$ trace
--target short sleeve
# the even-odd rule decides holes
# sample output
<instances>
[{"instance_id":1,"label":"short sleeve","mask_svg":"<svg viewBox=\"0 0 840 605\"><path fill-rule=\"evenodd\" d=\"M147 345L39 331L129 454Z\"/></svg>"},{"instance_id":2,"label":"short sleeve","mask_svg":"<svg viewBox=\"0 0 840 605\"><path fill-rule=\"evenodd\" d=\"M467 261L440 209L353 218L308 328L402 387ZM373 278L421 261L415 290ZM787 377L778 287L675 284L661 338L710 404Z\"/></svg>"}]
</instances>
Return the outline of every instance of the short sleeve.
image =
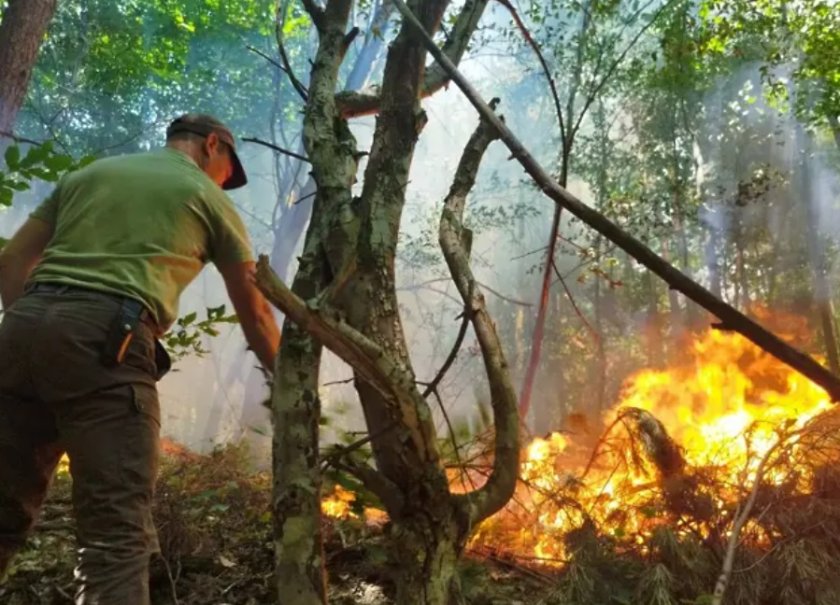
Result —
<instances>
[{"instance_id":1,"label":"short sleeve","mask_svg":"<svg viewBox=\"0 0 840 605\"><path fill-rule=\"evenodd\" d=\"M210 259L216 266L253 261L254 257L250 240L245 226L231 199L227 195L220 191L218 196L213 201L213 217L212 240L210 244Z\"/></svg>"},{"instance_id":2,"label":"short sleeve","mask_svg":"<svg viewBox=\"0 0 840 605\"><path fill-rule=\"evenodd\" d=\"M58 210L61 194L63 179L62 178L47 198L46 198L30 213L30 217L41 220L51 225L56 226Z\"/></svg>"}]
</instances>

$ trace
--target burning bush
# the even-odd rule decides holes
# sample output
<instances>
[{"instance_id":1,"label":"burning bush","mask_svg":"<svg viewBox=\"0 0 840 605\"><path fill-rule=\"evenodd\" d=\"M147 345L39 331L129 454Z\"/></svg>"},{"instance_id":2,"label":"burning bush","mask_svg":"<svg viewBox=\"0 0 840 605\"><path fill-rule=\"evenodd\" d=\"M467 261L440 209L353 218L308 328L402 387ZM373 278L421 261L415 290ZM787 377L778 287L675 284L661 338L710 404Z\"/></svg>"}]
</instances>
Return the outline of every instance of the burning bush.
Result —
<instances>
[{"instance_id":1,"label":"burning bush","mask_svg":"<svg viewBox=\"0 0 840 605\"><path fill-rule=\"evenodd\" d=\"M840 604L840 579L832 570L840 552L840 415L833 407L824 391L739 336L711 329L692 344L684 364L662 371L642 371L627 382L620 400L601 420L603 431L598 440L585 433L556 433L533 440L523 453L522 471L516 495L505 510L480 525L469 545L476 554L558 569L557 602L566 605L624 603L667 604L717 602L726 588L726 604ZM481 482L483 473L475 454L452 475L454 489Z\"/></svg>"}]
</instances>

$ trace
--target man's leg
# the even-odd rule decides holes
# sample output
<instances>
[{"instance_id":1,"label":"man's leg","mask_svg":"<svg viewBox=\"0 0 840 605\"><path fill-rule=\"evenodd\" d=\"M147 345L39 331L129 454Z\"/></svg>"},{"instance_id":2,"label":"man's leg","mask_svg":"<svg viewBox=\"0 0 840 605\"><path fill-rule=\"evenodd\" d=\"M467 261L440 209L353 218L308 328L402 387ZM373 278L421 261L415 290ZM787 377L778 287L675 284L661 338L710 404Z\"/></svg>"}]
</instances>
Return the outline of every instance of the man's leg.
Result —
<instances>
[{"instance_id":1,"label":"man's leg","mask_svg":"<svg viewBox=\"0 0 840 605\"><path fill-rule=\"evenodd\" d=\"M79 400L61 402L55 406L61 439L67 449L73 481L73 502L78 529L79 556L76 577L78 582L77 605L149 605L148 570L150 557L158 548L151 512L159 454L159 404L154 386L142 383L131 383L99 391Z\"/></svg>"},{"instance_id":2,"label":"man's leg","mask_svg":"<svg viewBox=\"0 0 840 605\"><path fill-rule=\"evenodd\" d=\"M23 545L38 516L61 454L52 414L46 406L40 402L11 396L0 392L0 580L4 576L12 557Z\"/></svg>"}]
</instances>

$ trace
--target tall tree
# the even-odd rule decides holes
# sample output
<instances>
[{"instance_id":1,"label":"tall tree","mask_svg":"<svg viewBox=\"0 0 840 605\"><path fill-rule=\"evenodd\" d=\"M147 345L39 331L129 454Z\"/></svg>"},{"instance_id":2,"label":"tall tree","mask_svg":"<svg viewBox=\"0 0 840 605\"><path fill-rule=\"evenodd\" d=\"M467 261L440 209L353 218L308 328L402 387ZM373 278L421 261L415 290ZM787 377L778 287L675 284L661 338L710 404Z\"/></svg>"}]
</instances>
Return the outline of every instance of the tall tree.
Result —
<instances>
[{"instance_id":1,"label":"tall tree","mask_svg":"<svg viewBox=\"0 0 840 605\"><path fill-rule=\"evenodd\" d=\"M267 294L288 316L276 369L272 403L274 426L274 491L278 590L286 603L313 605L324 601L319 543L318 374L321 344L325 344L355 368L355 383L368 427L375 468L346 448L331 456L331 463L353 474L381 500L392 521L390 553L399 605L445 605L457 590L456 563L470 533L479 522L502 507L514 491L519 457L516 398L496 332L468 264L470 233L462 225L465 200L473 184L480 160L494 136L484 121L468 144L440 220L440 244L483 354L496 423L496 441L491 471L485 484L468 494L452 494L445 471L428 397L434 393L418 389L405 338L395 291L395 256L408 177L418 136L427 121L419 100L446 83L438 66L425 69L426 52L410 27L404 24L389 50L380 93L336 93L339 69L355 31L347 32L351 0L330 0L323 9L313 2L305 2L319 35L319 48L313 62L304 122L304 141L317 187L312 218L291 292L268 271L268 262L261 264L261 282ZM450 30L443 51L456 62L462 56L486 6L486 0L465 1ZM379 114L360 198L351 195L360 157L346 117L372 112ZM437 31L449 1L419 2L411 3L428 30Z\"/></svg>"},{"instance_id":2,"label":"tall tree","mask_svg":"<svg viewBox=\"0 0 840 605\"><path fill-rule=\"evenodd\" d=\"M58 0L9 0L0 22L0 133L11 133L17 114L25 99L29 82L44 36L56 10Z\"/></svg>"}]
</instances>

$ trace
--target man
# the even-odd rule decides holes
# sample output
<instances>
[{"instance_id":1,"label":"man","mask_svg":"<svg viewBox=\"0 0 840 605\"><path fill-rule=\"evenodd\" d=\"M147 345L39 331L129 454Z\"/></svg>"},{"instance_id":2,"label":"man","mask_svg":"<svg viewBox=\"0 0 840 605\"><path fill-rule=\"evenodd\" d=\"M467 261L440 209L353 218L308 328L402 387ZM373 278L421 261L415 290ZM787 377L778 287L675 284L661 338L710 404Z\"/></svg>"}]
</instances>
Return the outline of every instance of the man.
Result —
<instances>
[{"instance_id":1,"label":"man","mask_svg":"<svg viewBox=\"0 0 840 605\"><path fill-rule=\"evenodd\" d=\"M168 127L166 148L150 152L103 159L64 177L0 253L0 295L5 311L0 329L0 578L34 524L60 456L66 451L70 461L79 553L76 571L78 605L149 605L148 574L149 556L158 550L150 513L157 468L160 413L155 381L168 369L168 359L156 339L176 320L179 295L209 261L219 269L249 345L265 368L271 369L281 339L270 308L253 282L254 261L247 233L229 197L223 191L247 183L230 130L211 116L187 113Z\"/></svg>"}]
</instances>

